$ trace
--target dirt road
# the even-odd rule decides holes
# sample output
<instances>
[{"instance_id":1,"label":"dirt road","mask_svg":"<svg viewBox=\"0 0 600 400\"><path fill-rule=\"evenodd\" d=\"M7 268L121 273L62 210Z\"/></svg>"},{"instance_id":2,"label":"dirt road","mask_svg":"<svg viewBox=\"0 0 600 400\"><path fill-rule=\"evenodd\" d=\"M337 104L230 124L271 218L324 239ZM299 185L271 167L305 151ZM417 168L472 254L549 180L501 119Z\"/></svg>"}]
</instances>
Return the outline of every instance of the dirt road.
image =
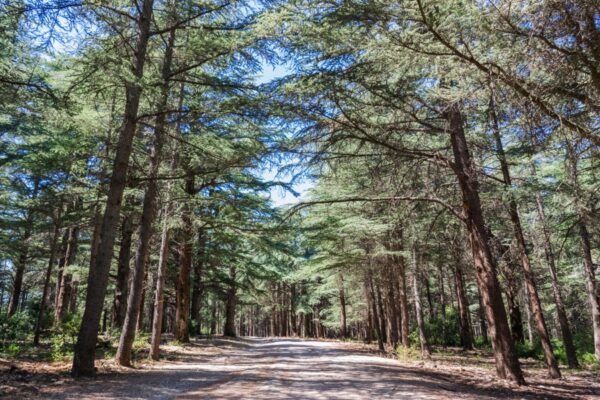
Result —
<instances>
[{"instance_id":1,"label":"dirt road","mask_svg":"<svg viewBox=\"0 0 600 400\"><path fill-rule=\"evenodd\" d=\"M40 390L35 398L54 399L301 399L412 399L480 399L569 398L577 394L569 390L559 390L556 395L542 395L524 388L515 393L510 389L491 389L471 384L461 383L456 375L403 365L396 360L380 357L351 344L337 342L284 339L256 339L237 340L220 339L211 342L201 341L193 343L164 362L146 365L139 369L102 374L95 380L71 380L50 385Z\"/></svg>"}]
</instances>

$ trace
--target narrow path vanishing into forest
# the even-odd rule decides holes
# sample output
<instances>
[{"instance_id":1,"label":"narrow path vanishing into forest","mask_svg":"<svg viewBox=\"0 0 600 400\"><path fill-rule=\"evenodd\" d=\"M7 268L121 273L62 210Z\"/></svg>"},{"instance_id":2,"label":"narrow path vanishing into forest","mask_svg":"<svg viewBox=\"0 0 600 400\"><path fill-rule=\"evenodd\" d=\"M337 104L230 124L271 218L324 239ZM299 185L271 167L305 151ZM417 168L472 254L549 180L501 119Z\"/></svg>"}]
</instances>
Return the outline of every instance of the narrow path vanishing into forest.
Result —
<instances>
[{"instance_id":1,"label":"narrow path vanishing into forest","mask_svg":"<svg viewBox=\"0 0 600 400\"><path fill-rule=\"evenodd\" d=\"M70 380L42 388L33 398L56 399L342 399L486 399L581 398L570 388L559 389L556 396L538 392L533 388L507 389L492 389L463 382L456 374L403 364L397 360L381 357L359 345L344 342L289 339L242 338L242 339L196 340L181 351L170 353L166 361L143 365L139 368L101 374L95 379Z\"/></svg>"}]
</instances>

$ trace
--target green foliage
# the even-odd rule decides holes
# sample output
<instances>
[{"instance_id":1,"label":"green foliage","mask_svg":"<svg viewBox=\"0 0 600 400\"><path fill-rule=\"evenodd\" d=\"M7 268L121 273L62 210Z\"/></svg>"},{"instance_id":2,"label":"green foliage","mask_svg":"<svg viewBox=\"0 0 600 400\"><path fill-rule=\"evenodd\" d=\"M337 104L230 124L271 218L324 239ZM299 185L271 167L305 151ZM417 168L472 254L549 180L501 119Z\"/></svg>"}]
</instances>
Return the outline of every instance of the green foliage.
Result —
<instances>
[{"instance_id":1,"label":"green foliage","mask_svg":"<svg viewBox=\"0 0 600 400\"><path fill-rule=\"evenodd\" d=\"M26 340L33 331L34 324L35 322L33 317L27 312L19 312L8 318L5 313L0 314L0 343L7 344L10 342L21 341Z\"/></svg>"},{"instance_id":2,"label":"green foliage","mask_svg":"<svg viewBox=\"0 0 600 400\"><path fill-rule=\"evenodd\" d=\"M428 339L432 345L445 346L460 346L460 338L458 326L458 318L457 311L452 307L446 307L446 318L442 319L438 314L435 318L427 320L425 326Z\"/></svg>"},{"instance_id":3,"label":"green foliage","mask_svg":"<svg viewBox=\"0 0 600 400\"><path fill-rule=\"evenodd\" d=\"M528 341L522 342L524 343L519 342L515 343L516 348L518 356L524 358L533 358L539 360L543 359L543 354L540 342L537 340L532 343Z\"/></svg>"},{"instance_id":4,"label":"green foliage","mask_svg":"<svg viewBox=\"0 0 600 400\"><path fill-rule=\"evenodd\" d=\"M1 354L5 357L11 359L11 358L15 358L20 354L22 349L20 345L16 343L11 343L1 348L0 353Z\"/></svg>"},{"instance_id":5,"label":"green foliage","mask_svg":"<svg viewBox=\"0 0 600 400\"><path fill-rule=\"evenodd\" d=\"M421 358L421 353L418 340L418 333L416 342L410 342L414 344L409 347L405 347L399 344L396 346L395 351L396 357L400 360L413 360ZM415 347L414 343L418 344ZM411 337L412 339L412 334Z\"/></svg>"},{"instance_id":6,"label":"green foliage","mask_svg":"<svg viewBox=\"0 0 600 400\"><path fill-rule=\"evenodd\" d=\"M62 361L70 359L73 357L73 350L77 337L82 315L79 313L74 313L66 316L65 320L60 325L57 331L51 336L51 352L50 356L53 361Z\"/></svg>"},{"instance_id":7,"label":"green foliage","mask_svg":"<svg viewBox=\"0 0 600 400\"><path fill-rule=\"evenodd\" d=\"M475 347L482 350L491 351L492 349L491 343L489 339L485 338L482 336L478 336L474 338L474 347Z\"/></svg>"},{"instance_id":8,"label":"green foliage","mask_svg":"<svg viewBox=\"0 0 600 400\"><path fill-rule=\"evenodd\" d=\"M135 351L139 351L143 349L147 349L149 346L150 341L150 337L148 333L144 332L139 332L141 333L137 335L133 344L133 350Z\"/></svg>"}]
</instances>

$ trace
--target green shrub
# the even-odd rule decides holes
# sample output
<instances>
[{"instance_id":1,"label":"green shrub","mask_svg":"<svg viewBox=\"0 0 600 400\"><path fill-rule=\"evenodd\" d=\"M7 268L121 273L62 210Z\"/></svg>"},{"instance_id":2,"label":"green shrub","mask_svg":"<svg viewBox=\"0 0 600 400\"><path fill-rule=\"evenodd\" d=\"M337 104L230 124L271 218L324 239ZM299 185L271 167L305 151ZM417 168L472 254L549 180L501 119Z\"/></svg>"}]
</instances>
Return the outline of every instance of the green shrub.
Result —
<instances>
[{"instance_id":1,"label":"green shrub","mask_svg":"<svg viewBox=\"0 0 600 400\"><path fill-rule=\"evenodd\" d=\"M474 338L474 346L479 349L490 351L492 349L490 340L485 340L487 339L482 336L478 336Z\"/></svg>"},{"instance_id":2,"label":"green shrub","mask_svg":"<svg viewBox=\"0 0 600 400\"><path fill-rule=\"evenodd\" d=\"M19 340L26 340L29 335L34 331L34 319L26 312L19 312L9 318L4 314L0 314L0 341L5 342Z\"/></svg>"},{"instance_id":3,"label":"green shrub","mask_svg":"<svg viewBox=\"0 0 600 400\"><path fill-rule=\"evenodd\" d=\"M596 361L595 356L593 352L584 352L586 353L582 353L578 354L579 362L594 369L600 369L600 362Z\"/></svg>"},{"instance_id":4,"label":"green shrub","mask_svg":"<svg viewBox=\"0 0 600 400\"><path fill-rule=\"evenodd\" d=\"M420 349L420 339L419 334L417 329L413 329L409 334L409 337L410 347Z\"/></svg>"},{"instance_id":5,"label":"green shrub","mask_svg":"<svg viewBox=\"0 0 600 400\"><path fill-rule=\"evenodd\" d=\"M137 335L133 344L133 349L136 350L142 349L148 347L150 339L148 333L141 333Z\"/></svg>"},{"instance_id":6,"label":"green shrub","mask_svg":"<svg viewBox=\"0 0 600 400\"><path fill-rule=\"evenodd\" d=\"M78 313L68 315L63 323L59 327L58 331L51 337L51 352L50 356L53 361L62 361L66 359L71 359L73 356L73 350L77 337L82 316Z\"/></svg>"},{"instance_id":7,"label":"green shrub","mask_svg":"<svg viewBox=\"0 0 600 400\"><path fill-rule=\"evenodd\" d=\"M522 342L518 342L517 341L515 345L518 357L523 358L531 358L540 360L543 359L543 355L540 341L536 339L533 343L528 341Z\"/></svg>"},{"instance_id":8,"label":"green shrub","mask_svg":"<svg viewBox=\"0 0 600 400\"><path fill-rule=\"evenodd\" d=\"M420 350L413 346L407 348L399 344L398 344L395 349L395 353L398 359L403 360L410 360L417 359L421 357L421 353Z\"/></svg>"},{"instance_id":9,"label":"green shrub","mask_svg":"<svg viewBox=\"0 0 600 400\"><path fill-rule=\"evenodd\" d=\"M3 356L10 359L11 358L16 358L19 354L21 351L21 346L16 343L11 343L4 347L3 347L1 352Z\"/></svg>"},{"instance_id":10,"label":"green shrub","mask_svg":"<svg viewBox=\"0 0 600 400\"><path fill-rule=\"evenodd\" d=\"M447 306L445 319L436 317L425 322L425 329L429 343L432 345L459 346L461 343L458 324L458 316L456 311L452 306Z\"/></svg>"},{"instance_id":11,"label":"green shrub","mask_svg":"<svg viewBox=\"0 0 600 400\"><path fill-rule=\"evenodd\" d=\"M50 356L53 361L63 361L72 358L73 354L73 343L67 335L62 334L58 333L60 334L53 335L51 339L51 351Z\"/></svg>"}]
</instances>

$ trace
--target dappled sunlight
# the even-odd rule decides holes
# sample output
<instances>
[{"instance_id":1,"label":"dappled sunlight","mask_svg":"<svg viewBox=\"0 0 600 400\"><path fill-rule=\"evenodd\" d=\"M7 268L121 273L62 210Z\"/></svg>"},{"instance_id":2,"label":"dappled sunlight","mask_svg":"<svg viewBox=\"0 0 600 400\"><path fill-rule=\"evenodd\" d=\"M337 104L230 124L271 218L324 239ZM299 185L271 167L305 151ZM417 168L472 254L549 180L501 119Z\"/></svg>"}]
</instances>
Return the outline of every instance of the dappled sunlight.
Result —
<instances>
[{"instance_id":1,"label":"dappled sunlight","mask_svg":"<svg viewBox=\"0 0 600 400\"><path fill-rule=\"evenodd\" d=\"M216 338L209 340L196 340L178 350L185 355L184 361L168 360L141 366L137 369L101 374L97 380L75 380L43 388L36 398L45 399L203 399L338 399L342 400L365 399L446 399L451 398L478 399L511 399L532 398L559 399L565 396L554 396L553 392L575 396L587 394L589 389L568 383L553 386L544 391L513 387L488 387L477 381L466 383L459 373L454 374L446 370L436 371L370 353L362 345L331 341L245 337L241 338Z\"/></svg>"}]
</instances>

